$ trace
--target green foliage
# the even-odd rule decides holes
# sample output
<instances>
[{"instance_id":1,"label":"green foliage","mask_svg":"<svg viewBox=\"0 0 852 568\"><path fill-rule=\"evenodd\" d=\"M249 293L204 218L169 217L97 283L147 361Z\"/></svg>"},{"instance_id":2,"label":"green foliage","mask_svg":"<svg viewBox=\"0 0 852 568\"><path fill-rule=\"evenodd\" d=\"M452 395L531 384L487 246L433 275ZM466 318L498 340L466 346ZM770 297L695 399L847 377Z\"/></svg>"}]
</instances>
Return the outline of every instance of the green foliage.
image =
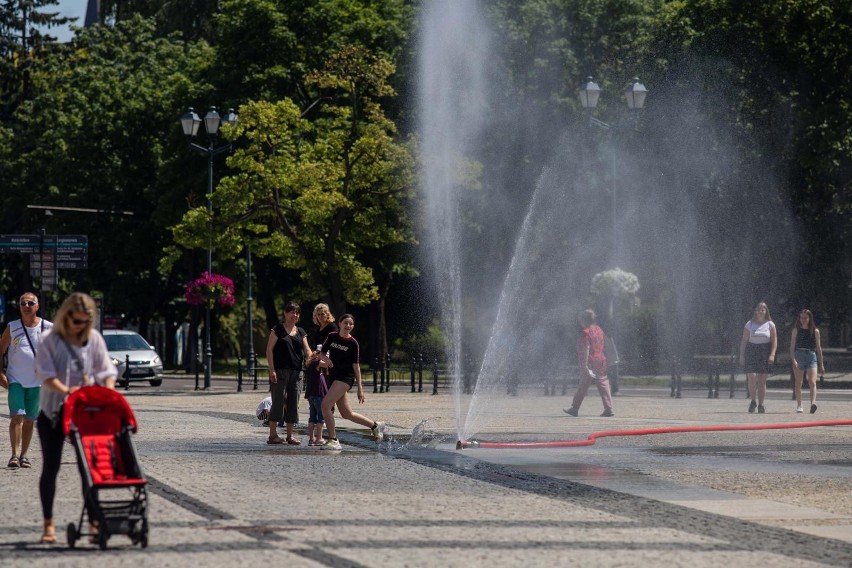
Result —
<instances>
[{"instance_id":1,"label":"green foliage","mask_svg":"<svg viewBox=\"0 0 852 568\"><path fill-rule=\"evenodd\" d=\"M376 99L393 94L386 82L394 67L360 48L346 47L329 60L328 69L310 74L307 83L316 87L323 104L315 121L307 121L292 100L251 102L239 108L240 124L224 134L234 141L235 149L227 164L233 173L220 181L213 194L214 218L201 205L188 212L172 232L177 243L188 248L207 246L208 226L212 223L212 243L218 255L236 256L248 235L255 255L277 257L283 266L299 271L302 285L292 294L298 298L329 297L338 312L346 303L365 304L377 298L375 276L362 257L370 251L413 241L405 203L413 194L413 158L408 148L394 140L395 126L385 117ZM163 260L163 268L168 268L171 256Z\"/></svg>"},{"instance_id":2,"label":"green foliage","mask_svg":"<svg viewBox=\"0 0 852 568\"><path fill-rule=\"evenodd\" d=\"M305 108L312 100L303 78L312 70L319 69L344 45L359 45L391 61L398 57L410 24L410 10L402 0L221 0L216 18L218 56L220 61L221 85L238 95L241 100L277 100L288 97Z\"/></svg>"},{"instance_id":3,"label":"green foliage","mask_svg":"<svg viewBox=\"0 0 852 568\"><path fill-rule=\"evenodd\" d=\"M802 235L799 242L781 248L781 255L768 255L766 264L755 265L749 279L756 280L777 271L793 258L802 259L792 275L792 310L806 304L830 314L835 322L849 317L848 284L852 279L852 203L847 196L852 165L852 115L849 111L852 89L847 73L852 66L852 9L848 2L751 0L744 2L729 0L684 0L668 3L662 13L650 48L669 78L672 69L702 61L718 61L701 77L696 72L691 88L698 91L726 89L735 94L733 104L719 105L716 111L740 137L734 140L740 157L735 176L717 204L736 212L754 190L749 187L753 182L739 169L741 164L758 163L780 181L778 201L792 204L795 217L781 230ZM778 225L777 219L756 219L769 229Z\"/></svg>"},{"instance_id":4,"label":"green foliage","mask_svg":"<svg viewBox=\"0 0 852 568\"><path fill-rule=\"evenodd\" d=\"M8 0L0 4L0 118L7 119L14 111L18 104L32 95L32 69L52 53L60 49L50 34L50 28L68 23L71 19L59 16L56 10L57 0Z\"/></svg>"},{"instance_id":5,"label":"green foliage","mask_svg":"<svg viewBox=\"0 0 852 568\"><path fill-rule=\"evenodd\" d=\"M415 334L405 338L398 338L394 345L405 352L408 358L423 356L428 361L433 361L437 359L443 360L445 356L444 352L447 339L442 329L438 320L434 320L428 326L425 332L419 334Z\"/></svg>"},{"instance_id":6,"label":"green foliage","mask_svg":"<svg viewBox=\"0 0 852 568\"><path fill-rule=\"evenodd\" d=\"M131 211L134 216L75 213L55 213L48 232L89 235L89 271L62 274L76 280L78 286L94 286L105 291L109 309L146 317L176 292L156 271L156 260L170 239L163 222L175 213L158 208L161 201L182 186L170 183L163 173L176 151L176 114L188 98L207 87L199 78L211 59L211 50L204 44L189 45L173 38L158 38L152 23L137 17L109 27L98 26L80 31L67 50L53 54L32 75L37 94L19 106L15 115L13 146L14 163L8 167L17 174L5 177L27 203L111 211ZM13 211L19 216L24 204L20 203ZM35 230L22 225L20 232Z\"/></svg>"}]
</instances>

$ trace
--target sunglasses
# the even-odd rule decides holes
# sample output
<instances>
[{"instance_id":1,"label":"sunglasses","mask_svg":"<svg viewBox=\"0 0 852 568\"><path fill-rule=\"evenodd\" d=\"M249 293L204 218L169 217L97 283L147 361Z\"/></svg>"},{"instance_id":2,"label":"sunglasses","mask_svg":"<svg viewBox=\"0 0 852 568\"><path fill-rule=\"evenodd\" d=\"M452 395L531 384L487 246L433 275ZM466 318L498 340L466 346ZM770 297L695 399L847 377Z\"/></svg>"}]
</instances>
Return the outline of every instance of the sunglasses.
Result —
<instances>
[{"instance_id":1,"label":"sunglasses","mask_svg":"<svg viewBox=\"0 0 852 568\"><path fill-rule=\"evenodd\" d=\"M91 319L82 320L74 318L71 318L71 322L75 325L83 325L91 323Z\"/></svg>"},{"instance_id":2,"label":"sunglasses","mask_svg":"<svg viewBox=\"0 0 852 568\"><path fill-rule=\"evenodd\" d=\"M20 303L21 306L32 307L38 304L38 302L32 301L24 301Z\"/></svg>"}]
</instances>

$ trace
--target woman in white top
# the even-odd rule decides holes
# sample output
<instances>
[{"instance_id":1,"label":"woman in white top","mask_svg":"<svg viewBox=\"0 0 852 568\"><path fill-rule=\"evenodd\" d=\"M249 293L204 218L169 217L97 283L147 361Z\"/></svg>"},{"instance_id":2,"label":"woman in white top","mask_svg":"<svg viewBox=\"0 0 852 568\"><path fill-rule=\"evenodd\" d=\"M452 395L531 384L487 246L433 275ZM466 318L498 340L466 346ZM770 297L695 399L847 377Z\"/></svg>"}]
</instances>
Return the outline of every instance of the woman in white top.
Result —
<instances>
[{"instance_id":1,"label":"woman in white top","mask_svg":"<svg viewBox=\"0 0 852 568\"><path fill-rule=\"evenodd\" d=\"M764 402L767 382L771 367L774 363L777 347L777 333L766 303L760 302L755 308L752 318L744 326L740 347L739 363L744 369L747 375L748 387L751 400L748 412L753 414L756 408L759 413L765 413Z\"/></svg>"},{"instance_id":2,"label":"woman in white top","mask_svg":"<svg viewBox=\"0 0 852 568\"><path fill-rule=\"evenodd\" d=\"M92 327L97 318L97 310L94 300L82 292L73 292L63 303L56 314L53 328L44 336L36 356L36 374L42 382L40 394L40 411L36 424L42 449L43 465L39 486L44 525L41 543L56 543L56 537L53 510L57 476L60 468L63 448L64 434L62 420L62 406L66 396L82 387L96 383L108 388L114 388L118 372L109 355L103 336Z\"/></svg>"}]
</instances>

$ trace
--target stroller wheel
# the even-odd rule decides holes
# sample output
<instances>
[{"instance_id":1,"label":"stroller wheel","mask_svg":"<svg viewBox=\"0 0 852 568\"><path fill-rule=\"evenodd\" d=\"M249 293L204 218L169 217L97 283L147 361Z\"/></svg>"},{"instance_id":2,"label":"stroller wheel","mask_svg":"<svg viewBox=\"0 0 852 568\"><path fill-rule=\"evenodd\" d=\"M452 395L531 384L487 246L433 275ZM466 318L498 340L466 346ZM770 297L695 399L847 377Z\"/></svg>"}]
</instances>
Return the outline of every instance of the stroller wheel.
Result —
<instances>
[{"instance_id":1,"label":"stroller wheel","mask_svg":"<svg viewBox=\"0 0 852 568\"><path fill-rule=\"evenodd\" d=\"M70 522L67 526L67 538L68 546L73 549L79 536L77 533L75 524Z\"/></svg>"},{"instance_id":2,"label":"stroller wheel","mask_svg":"<svg viewBox=\"0 0 852 568\"><path fill-rule=\"evenodd\" d=\"M147 548L148 544L148 524L147 519L143 520L140 536L140 543L142 549Z\"/></svg>"}]
</instances>

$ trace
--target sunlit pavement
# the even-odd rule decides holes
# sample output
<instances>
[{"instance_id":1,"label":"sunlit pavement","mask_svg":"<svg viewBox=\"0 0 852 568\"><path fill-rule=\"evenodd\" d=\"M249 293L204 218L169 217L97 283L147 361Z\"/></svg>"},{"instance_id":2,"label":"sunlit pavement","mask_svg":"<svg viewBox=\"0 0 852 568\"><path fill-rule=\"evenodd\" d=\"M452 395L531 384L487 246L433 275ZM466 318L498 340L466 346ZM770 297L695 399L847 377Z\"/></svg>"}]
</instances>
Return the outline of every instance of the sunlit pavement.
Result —
<instances>
[{"instance_id":1,"label":"sunlit pavement","mask_svg":"<svg viewBox=\"0 0 852 568\"><path fill-rule=\"evenodd\" d=\"M135 441L150 485L150 546L143 551L123 535L111 538L107 552L85 542L72 551L64 544L64 525L80 517L81 487L71 447L66 448L56 505L60 545L39 545L38 477L41 463L37 441L31 453L32 470L0 470L0 557L4 566L175 566L267 562L291 566L545 566L575 564L589 566L769 566L852 566L852 426L776 430L690 433L604 438L592 446L571 448L455 450L456 412L452 396L444 389L436 396L395 386L391 393L367 393L367 403L353 407L389 424L390 440L370 442L366 431L340 419L343 452L327 451L302 446L266 446L266 431L252 415L263 390L235 392L234 382L214 381L211 392L196 392L190 384L167 380L161 388L133 386L126 394L141 424ZM796 414L789 391L770 391L766 414L748 414L744 397L707 399L705 391L685 391L681 399L670 398L667 389L624 386L615 401L616 417L602 418L597 392L590 392L577 419L564 415L569 396L543 396L539 389L521 389L518 396L499 396L480 408L476 439L496 441L582 440L595 431L696 425L794 423L852 418L852 391L821 390L817 415ZM429 418L417 434L419 445L406 444L414 426ZM0 409L6 411L6 393L0 390ZM308 417L303 399L300 416Z\"/></svg>"}]
</instances>

